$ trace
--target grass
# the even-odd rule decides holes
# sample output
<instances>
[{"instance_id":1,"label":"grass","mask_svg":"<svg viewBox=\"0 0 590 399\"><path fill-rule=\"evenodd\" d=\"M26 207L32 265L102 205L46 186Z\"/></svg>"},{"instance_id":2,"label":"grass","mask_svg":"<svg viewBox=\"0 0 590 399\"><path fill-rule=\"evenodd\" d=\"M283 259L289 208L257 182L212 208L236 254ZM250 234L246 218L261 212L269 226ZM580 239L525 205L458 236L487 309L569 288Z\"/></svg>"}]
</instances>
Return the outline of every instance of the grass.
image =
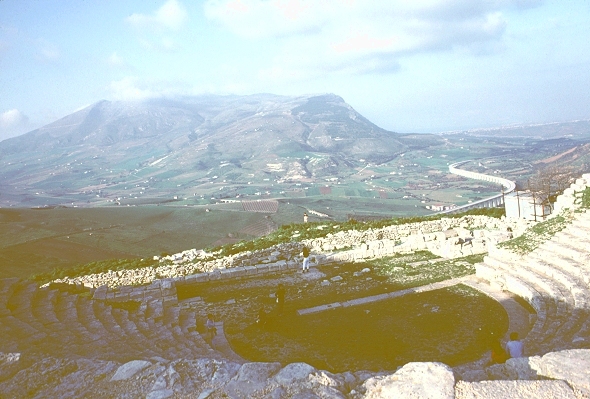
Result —
<instances>
[{"instance_id":1,"label":"grass","mask_svg":"<svg viewBox=\"0 0 590 399\"><path fill-rule=\"evenodd\" d=\"M501 305L484 295L462 285L339 310L298 317L296 310L339 301L343 301L417 286L473 273L473 263L481 261L480 255L428 264L435 256L427 251L364 262L321 266L316 269L324 275L319 278L309 279L298 273L245 280L179 287L179 300L198 295L204 300L197 310L200 320L204 320L207 313L212 313L225 322L225 331L234 350L250 361L306 362L318 368L336 372L353 369L391 370L409 361L442 361L450 365L477 359L487 350L487 343L479 330L503 334L507 328L507 316ZM277 315L273 295L278 283L283 283L287 290L285 310L282 315ZM254 322L260 308L264 308L269 314L267 325L262 328ZM320 283L336 276L342 277L341 282L333 282L326 286ZM359 275L354 273L367 268L371 270Z\"/></svg>"},{"instance_id":2,"label":"grass","mask_svg":"<svg viewBox=\"0 0 590 399\"><path fill-rule=\"evenodd\" d=\"M550 239L558 232L564 229L568 224L566 218L560 215L537 224L529 228L520 236L514 239L500 243L497 247L506 249L516 254L523 256L535 250L541 244Z\"/></svg>"},{"instance_id":3,"label":"grass","mask_svg":"<svg viewBox=\"0 0 590 399\"><path fill-rule=\"evenodd\" d=\"M361 231L371 229L377 229L392 225L399 225L424 221L441 219L441 214L425 217L392 218L377 220L369 220L361 222L353 219L342 223L331 221L321 222L290 224L283 225L273 233L251 240L246 240L210 249L211 252L216 253L215 258L222 257L242 252L266 249L279 244L283 243L323 237L340 231L355 230ZM110 259L92 262L68 268L58 267L46 272L33 274L28 278L41 284L66 277L74 277L92 274L105 273L109 271L130 270L158 266L158 262L148 259L128 258L124 259ZM455 215L445 215L444 217L458 218L467 215L486 215L500 218L502 211L497 209L475 209L471 211Z\"/></svg>"},{"instance_id":4,"label":"grass","mask_svg":"<svg viewBox=\"0 0 590 399\"><path fill-rule=\"evenodd\" d=\"M390 218L378 220L367 220L362 222L352 219L345 222L336 222L332 221L309 223L302 223L282 225L280 229L268 235L255 239L217 247L209 249L212 252L218 252L220 256L226 256L248 251L252 251L266 249L278 244L287 242L321 238L339 231L355 230L359 231L363 231L371 229L377 229L393 225L400 225L434 220L438 220L442 218L459 218L468 215L484 215L499 218L504 214L504 210L497 208L480 208L461 213L449 215L437 215L396 218Z\"/></svg>"},{"instance_id":5,"label":"grass","mask_svg":"<svg viewBox=\"0 0 590 399\"><path fill-rule=\"evenodd\" d=\"M277 361L288 363L304 361L319 369L325 369L335 373L353 369L392 370L410 361L440 361L452 366L460 363L478 359L488 348L479 331L493 331L499 336L507 329L507 317L501 305L493 300L466 287L456 287L407 296L360 306L334 310L302 317L291 313L271 318L265 327L252 324L230 339L235 350L251 361Z\"/></svg>"},{"instance_id":6,"label":"grass","mask_svg":"<svg viewBox=\"0 0 590 399\"><path fill-rule=\"evenodd\" d=\"M588 187L583 191L582 196L581 203L581 207L586 209L589 208L590 208L590 187Z\"/></svg>"}]
</instances>

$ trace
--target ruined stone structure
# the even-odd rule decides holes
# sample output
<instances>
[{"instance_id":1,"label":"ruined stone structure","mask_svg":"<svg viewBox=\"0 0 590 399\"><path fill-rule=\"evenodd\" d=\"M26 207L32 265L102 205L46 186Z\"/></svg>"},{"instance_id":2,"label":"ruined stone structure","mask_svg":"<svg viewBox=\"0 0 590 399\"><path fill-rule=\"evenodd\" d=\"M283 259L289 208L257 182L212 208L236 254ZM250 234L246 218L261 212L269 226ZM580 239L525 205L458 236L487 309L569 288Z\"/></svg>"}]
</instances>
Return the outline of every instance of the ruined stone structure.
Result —
<instances>
[{"instance_id":1,"label":"ruined stone structure","mask_svg":"<svg viewBox=\"0 0 590 399\"><path fill-rule=\"evenodd\" d=\"M195 331L195 312L179 306L175 297L176 285L191 279L230 278L256 272L277 272L290 269L297 259L242 266L173 279L156 280L143 288L104 286L93 290L93 298L16 279L0 279L0 397L13 398L81 397L158 398L450 398L588 398L590 394L590 237L590 213L586 210L576 212L578 192L590 185L590 175L584 175L558 200L560 211L570 209L573 220L569 226L530 254L520 257L495 247L491 240L486 244L489 254L477 268L477 277L496 287L519 295L535 309L537 315L525 340L526 358L509 359L505 364L486 367L478 363L452 369L441 363L408 363L397 371L383 372L352 371L336 374L316 369L304 363L244 363L221 347L214 348ZM462 236L459 232L441 235L416 231L407 249L427 243ZM378 257L386 239L375 235L375 242L367 239L361 248L354 249L359 256ZM139 301L139 309L127 309L116 304L121 297ZM316 258L318 262L339 260L326 253ZM315 248L324 248L325 242L315 242ZM427 234L433 234L437 239L427 240Z\"/></svg>"}]
</instances>

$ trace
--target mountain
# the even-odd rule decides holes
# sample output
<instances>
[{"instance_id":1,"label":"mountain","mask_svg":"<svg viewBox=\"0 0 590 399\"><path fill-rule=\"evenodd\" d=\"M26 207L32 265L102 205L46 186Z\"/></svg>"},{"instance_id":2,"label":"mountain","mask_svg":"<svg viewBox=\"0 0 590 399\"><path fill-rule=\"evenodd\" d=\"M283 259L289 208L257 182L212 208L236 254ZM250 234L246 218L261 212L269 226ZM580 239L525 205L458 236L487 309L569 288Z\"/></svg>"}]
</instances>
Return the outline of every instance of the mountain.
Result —
<instances>
[{"instance_id":1,"label":"mountain","mask_svg":"<svg viewBox=\"0 0 590 399\"><path fill-rule=\"evenodd\" d=\"M340 97L333 94L294 97L261 94L248 96L205 96L147 100L142 102L119 102L101 101L27 134L0 142L0 187L3 198L35 203L35 197L55 200L51 203L86 203L135 195L158 197L211 195L214 189L233 197L249 185L260 190L274 183L288 187L301 181L312 182L332 178L343 179L369 163L377 164L389 161L405 151L442 143L442 138L431 135L411 136L387 131L375 125L358 113ZM213 187L214 183L225 183L225 187Z\"/></svg>"}]
</instances>

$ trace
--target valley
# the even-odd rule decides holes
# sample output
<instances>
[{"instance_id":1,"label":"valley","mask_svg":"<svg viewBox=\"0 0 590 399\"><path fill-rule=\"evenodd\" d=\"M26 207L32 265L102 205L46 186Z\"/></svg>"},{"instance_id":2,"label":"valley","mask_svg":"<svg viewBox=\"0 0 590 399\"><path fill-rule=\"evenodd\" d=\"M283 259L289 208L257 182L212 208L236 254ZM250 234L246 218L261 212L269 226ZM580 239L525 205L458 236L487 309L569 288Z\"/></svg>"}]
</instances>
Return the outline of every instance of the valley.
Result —
<instances>
[{"instance_id":1,"label":"valley","mask_svg":"<svg viewBox=\"0 0 590 399\"><path fill-rule=\"evenodd\" d=\"M590 169L590 121L432 134L391 133L371 123L335 94L289 97L263 94L248 96L205 96L138 102L99 102L44 127L0 143L0 261L2 277L24 277L56 267L69 268L80 264L114 258L141 258L193 248L201 249L259 237L287 224L301 223L304 211L309 214L310 222L358 220L430 215L433 207L461 205L498 193L499 186L450 174L447 167L454 162L472 160L461 167L514 180L522 190L546 167L569 167L582 174Z\"/></svg>"}]
</instances>

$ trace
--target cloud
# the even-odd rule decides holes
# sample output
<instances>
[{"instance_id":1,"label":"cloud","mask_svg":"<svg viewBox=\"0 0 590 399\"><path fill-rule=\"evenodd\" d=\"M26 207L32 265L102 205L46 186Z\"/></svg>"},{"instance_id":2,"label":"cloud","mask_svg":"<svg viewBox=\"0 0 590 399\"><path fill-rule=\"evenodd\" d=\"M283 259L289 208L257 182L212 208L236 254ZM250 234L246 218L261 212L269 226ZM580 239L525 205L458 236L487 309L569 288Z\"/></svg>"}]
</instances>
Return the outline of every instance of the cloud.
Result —
<instances>
[{"instance_id":1,"label":"cloud","mask_svg":"<svg viewBox=\"0 0 590 399\"><path fill-rule=\"evenodd\" d=\"M326 0L322 1L300 0L209 0L203 5L206 17L238 36L251 40L278 40L283 49L266 70L272 76L298 76L305 79L311 75L337 71L363 73L373 72L385 73L398 70L400 58L414 54L465 49L475 54L488 52L502 47L489 44L501 42L507 25L503 12L508 9L523 9L538 5L540 0L497 0L493 1L455 0Z\"/></svg>"},{"instance_id":2,"label":"cloud","mask_svg":"<svg viewBox=\"0 0 590 399\"><path fill-rule=\"evenodd\" d=\"M130 24L137 32L139 44L144 48L151 51L170 52L178 51L179 46L175 40L170 35L180 30L185 24L188 19L188 14L183 6L176 0L169 0L151 15L141 14L133 14L126 18L126 22Z\"/></svg>"},{"instance_id":3,"label":"cloud","mask_svg":"<svg viewBox=\"0 0 590 399\"><path fill-rule=\"evenodd\" d=\"M133 14L125 19L126 21L133 26L140 29L159 30L179 30L184 25L188 18L188 14L182 5L177 0L169 0L151 15L139 14Z\"/></svg>"},{"instance_id":4,"label":"cloud","mask_svg":"<svg viewBox=\"0 0 590 399\"><path fill-rule=\"evenodd\" d=\"M19 135L25 132L29 127L29 119L20 111L16 109L11 109L0 114L0 140Z\"/></svg>"},{"instance_id":5,"label":"cloud","mask_svg":"<svg viewBox=\"0 0 590 399\"><path fill-rule=\"evenodd\" d=\"M127 77L117 81L110 82L109 88L112 94L114 100L131 101L142 100L158 96L154 91L144 85L142 85L139 79L135 77Z\"/></svg>"},{"instance_id":6,"label":"cloud","mask_svg":"<svg viewBox=\"0 0 590 399\"><path fill-rule=\"evenodd\" d=\"M115 52L114 52L107 58L107 62L110 66L115 67L120 67L125 65L125 61Z\"/></svg>"},{"instance_id":7,"label":"cloud","mask_svg":"<svg viewBox=\"0 0 590 399\"><path fill-rule=\"evenodd\" d=\"M117 81L113 81L107 86L111 94L110 99L122 101L140 101L154 98L179 96L188 95L194 95L202 92L203 90L199 90L185 82L176 81L148 80L133 76L129 76Z\"/></svg>"},{"instance_id":8,"label":"cloud","mask_svg":"<svg viewBox=\"0 0 590 399\"><path fill-rule=\"evenodd\" d=\"M42 38L37 40L37 58L47 61L54 61L60 58L60 52L58 47L54 44Z\"/></svg>"}]
</instances>

